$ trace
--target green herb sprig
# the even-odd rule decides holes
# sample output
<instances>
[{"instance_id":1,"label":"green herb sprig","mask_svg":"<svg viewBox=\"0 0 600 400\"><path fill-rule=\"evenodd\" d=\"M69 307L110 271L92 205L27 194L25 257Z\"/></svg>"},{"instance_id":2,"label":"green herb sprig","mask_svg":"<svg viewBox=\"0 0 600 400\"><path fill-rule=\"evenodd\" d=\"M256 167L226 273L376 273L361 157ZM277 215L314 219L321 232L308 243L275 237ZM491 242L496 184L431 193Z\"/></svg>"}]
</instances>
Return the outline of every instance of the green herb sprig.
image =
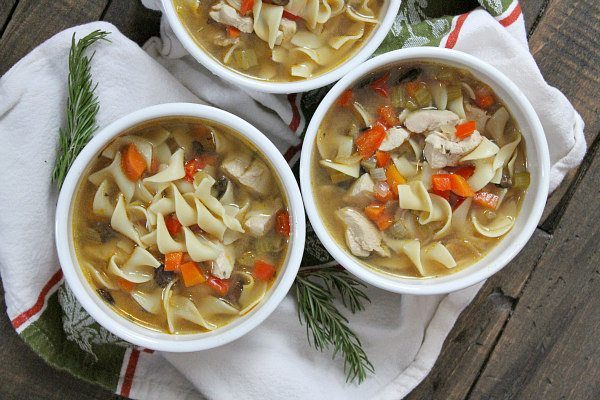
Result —
<instances>
[{"instance_id":1,"label":"green herb sprig","mask_svg":"<svg viewBox=\"0 0 600 400\"><path fill-rule=\"evenodd\" d=\"M52 180L60 189L70 167L79 153L89 141L97 128L96 119L99 107L98 100L95 92L97 85L92 82L90 64L94 54L88 57L85 52L89 46L99 40L105 40L109 32L96 30L75 42L75 34L73 34L68 64L68 96L66 112L66 127L59 130L59 150L52 175Z\"/></svg>"},{"instance_id":2,"label":"green herb sprig","mask_svg":"<svg viewBox=\"0 0 600 400\"><path fill-rule=\"evenodd\" d=\"M359 339L349 326L349 321L336 307L334 303L337 293L343 305L353 313L364 310L364 303L370 301L366 294L362 290L365 286L352 277L342 268L338 266L328 266L324 267L306 268L301 269L295 281L299 321L306 324L308 341L318 350L333 348L333 359L340 351L344 357L344 367L347 383L355 380L360 384L366 377L368 372L373 373L374 369L365 352Z\"/></svg>"}]
</instances>

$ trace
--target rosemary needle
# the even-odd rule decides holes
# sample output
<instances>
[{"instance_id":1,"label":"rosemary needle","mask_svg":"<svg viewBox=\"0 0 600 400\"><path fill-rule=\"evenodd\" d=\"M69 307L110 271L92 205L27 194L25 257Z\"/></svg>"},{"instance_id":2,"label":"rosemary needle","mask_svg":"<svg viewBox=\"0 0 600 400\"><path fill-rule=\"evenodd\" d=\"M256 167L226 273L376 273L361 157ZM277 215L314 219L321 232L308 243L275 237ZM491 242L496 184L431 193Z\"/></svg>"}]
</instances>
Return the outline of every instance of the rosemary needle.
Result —
<instances>
[{"instance_id":1,"label":"rosemary needle","mask_svg":"<svg viewBox=\"0 0 600 400\"><path fill-rule=\"evenodd\" d=\"M97 85L92 82L90 66L93 54L89 57L85 55L86 49L98 40L105 40L109 32L95 30L76 42L73 34L68 63L68 95L66 113L66 127L59 129L59 149L52 175L52 180L60 189L70 167L79 153L88 142L97 128L96 119L99 107L97 98L94 93Z\"/></svg>"},{"instance_id":2,"label":"rosemary needle","mask_svg":"<svg viewBox=\"0 0 600 400\"><path fill-rule=\"evenodd\" d=\"M318 350L332 348L333 358L340 352L344 357L344 369L347 381L350 382L355 380L360 384L366 377L368 372L374 373L374 368L367 356L357 335L350 329L347 318L342 315L334 305L335 293L339 294L342 304L353 312L364 310L364 302L370 300L362 290L364 285L348 275L346 271L336 266L301 269L295 281L299 319L306 324L308 341Z\"/></svg>"}]
</instances>

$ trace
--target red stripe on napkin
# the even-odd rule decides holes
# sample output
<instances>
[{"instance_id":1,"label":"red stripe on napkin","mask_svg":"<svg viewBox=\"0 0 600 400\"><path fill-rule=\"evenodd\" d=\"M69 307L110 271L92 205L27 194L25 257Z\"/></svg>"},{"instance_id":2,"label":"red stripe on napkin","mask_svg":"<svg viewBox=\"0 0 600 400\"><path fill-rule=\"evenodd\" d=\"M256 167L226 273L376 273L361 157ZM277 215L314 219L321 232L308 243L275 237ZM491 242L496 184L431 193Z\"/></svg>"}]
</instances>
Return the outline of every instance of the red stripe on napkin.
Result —
<instances>
[{"instance_id":1,"label":"red stripe on napkin","mask_svg":"<svg viewBox=\"0 0 600 400\"><path fill-rule=\"evenodd\" d=\"M42 289L35 303L32 307L15 317L11 322L14 328L17 329L35 315L40 312L44 305L47 296L50 290L60 282L63 276L62 270L58 270L50 279L45 285Z\"/></svg>"},{"instance_id":2,"label":"red stripe on napkin","mask_svg":"<svg viewBox=\"0 0 600 400\"><path fill-rule=\"evenodd\" d=\"M519 2L513 10L507 17L499 21L499 22L502 26L507 27L513 23L518 19L522 12Z\"/></svg>"},{"instance_id":3,"label":"red stripe on napkin","mask_svg":"<svg viewBox=\"0 0 600 400\"><path fill-rule=\"evenodd\" d=\"M296 99L297 95L298 94L294 93L292 94L288 94L287 98L290 103L292 110L292 119L289 125L290 129L295 133L299 126L300 122L300 113L296 104Z\"/></svg>"},{"instance_id":4,"label":"red stripe on napkin","mask_svg":"<svg viewBox=\"0 0 600 400\"><path fill-rule=\"evenodd\" d=\"M123 382L121 388L121 396L129 397L132 385L135 372L139 358L140 353L137 349L132 349L130 355L127 366Z\"/></svg>"},{"instance_id":5,"label":"red stripe on napkin","mask_svg":"<svg viewBox=\"0 0 600 400\"><path fill-rule=\"evenodd\" d=\"M446 42L445 47L451 49L455 46L461 29L469 13L465 13L457 17L456 24L454 30L450 33Z\"/></svg>"}]
</instances>

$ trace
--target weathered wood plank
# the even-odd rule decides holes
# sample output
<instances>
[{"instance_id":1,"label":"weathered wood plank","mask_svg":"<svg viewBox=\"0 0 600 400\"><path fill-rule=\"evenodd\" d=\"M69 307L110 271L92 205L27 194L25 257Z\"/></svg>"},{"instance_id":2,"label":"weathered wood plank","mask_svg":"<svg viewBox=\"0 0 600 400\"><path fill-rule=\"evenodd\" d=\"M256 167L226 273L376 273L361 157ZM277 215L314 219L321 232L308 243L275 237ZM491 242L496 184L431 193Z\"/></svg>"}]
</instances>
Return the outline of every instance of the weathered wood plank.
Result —
<instances>
[{"instance_id":1,"label":"weathered wood plank","mask_svg":"<svg viewBox=\"0 0 600 400\"><path fill-rule=\"evenodd\" d=\"M112 0L107 9L102 19L113 24L126 36L140 45L143 45L150 37L159 35L161 13L147 9L142 5L140 1L122 0Z\"/></svg>"},{"instance_id":2,"label":"weathered wood plank","mask_svg":"<svg viewBox=\"0 0 600 400\"><path fill-rule=\"evenodd\" d=\"M546 8L550 0L528 0L526 1L520 1L520 4L524 18L525 26L529 36L534 32L542 18L546 10Z\"/></svg>"},{"instance_id":3,"label":"weathered wood plank","mask_svg":"<svg viewBox=\"0 0 600 400\"><path fill-rule=\"evenodd\" d=\"M90 0L83 3L77 0L20 0L0 41L0 75L4 74L17 61L42 42L60 31L72 26L96 20L101 16L109 0Z\"/></svg>"},{"instance_id":4,"label":"weathered wood plank","mask_svg":"<svg viewBox=\"0 0 600 400\"><path fill-rule=\"evenodd\" d=\"M11 15L18 0L0 0L0 36L1 38L9 19Z\"/></svg>"},{"instance_id":5,"label":"weathered wood plank","mask_svg":"<svg viewBox=\"0 0 600 400\"><path fill-rule=\"evenodd\" d=\"M600 191L596 183L600 180L600 155L597 154L574 194L556 231L533 274L484 370L473 391L471 398L504 398L585 399L600 398L600 349L597 344L600 333L600 255L597 238L600 233L600 209L599 205Z\"/></svg>"},{"instance_id":6,"label":"weathered wood plank","mask_svg":"<svg viewBox=\"0 0 600 400\"><path fill-rule=\"evenodd\" d=\"M97 386L84 382L65 372L57 370L49 366L20 339L14 331L6 313L3 288L0 294L0 335L1 339L0 344L0 375L2 379L0 386L0 399L7 400L37 399L52 400L74 399L83 400L106 400L112 398L116 400L120 398Z\"/></svg>"},{"instance_id":7,"label":"weathered wood plank","mask_svg":"<svg viewBox=\"0 0 600 400\"><path fill-rule=\"evenodd\" d=\"M518 297L528 277L545 249L550 237L541 230L536 230L531 240L515 260L498 274L489 279L475 299L461 315L445 342L442 352L430 374L406 399L425 399L464 399L479 375L481 369L499 337Z\"/></svg>"},{"instance_id":8,"label":"weathered wood plank","mask_svg":"<svg viewBox=\"0 0 600 400\"><path fill-rule=\"evenodd\" d=\"M600 105L596 98L600 88L600 66L598 62L600 51L600 37L597 33L597 28L600 23L600 2L593 0L566 1L550 0L544 14L530 40L530 48L539 66L542 73L549 83L563 92L581 114L586 124L585 132L588 143L592 142L600 129ZM549 199L543 219L546 222L542 225L545 230L552 232L561 218L547 219L562 201L564 205L569 199L567 195L569 185L576 175L572 173Z\"/></svg>"}]
</instances>

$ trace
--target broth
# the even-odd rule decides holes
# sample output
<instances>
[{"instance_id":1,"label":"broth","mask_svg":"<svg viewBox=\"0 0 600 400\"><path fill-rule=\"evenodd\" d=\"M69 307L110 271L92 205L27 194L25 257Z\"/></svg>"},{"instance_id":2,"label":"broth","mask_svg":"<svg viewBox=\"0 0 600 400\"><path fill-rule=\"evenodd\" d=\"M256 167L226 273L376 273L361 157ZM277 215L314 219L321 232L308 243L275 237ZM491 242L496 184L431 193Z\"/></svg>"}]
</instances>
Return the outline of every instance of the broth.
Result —
<instances>
[{"instance_id":1,"label":"broth","mask_svg":"<svg viewBox=\"0 0 600 400\"><path fill-rule=\"evenodd\" d=\"M272 5L263 1L216 0L201 2L190 0L174 0L176 11L186 29L200 47L220 63L240 73L256 79L272 81L291 81L312 78L333 69L353 55L370 36L379 23L383 0L348 1L344 0L327 1L311 0L271 1ZM243 17L241 7L253 3L251 7Z\"/></svg>"},{"instance_id":2,"label":"broth","mask_svg":"<svg viewBox=\"0 0 600 400\"><path fill-rule=\"evenodd\" d=\"M431 63L410 63L396 65L374 73L343 93L326 115L319 129L313 150L311 178L316 206L326 228L339 245L368 267L385 274L415 278L433 277L450 274L475 263L488 253L511 229L529 184L524 141L516 123L501 101L488 86L478 80L467 71Z\"/></svg>"},{"instance_id":3,"label":"broth","mask_svg":"<svg viewBox=\"0 0 600 400\"><path fill-rule=\"evenodd\" d=\"M111 142L90 165L78 189L73 208L73 238L76 255L89 282L101 298L126 318L153 330L178 334L210 331L223 326L248 313L259 304L270 288L286 260L290 230L286 198L271 166L260 152L231 129L197 118L171 117L152 121L130 129Z\"/></svg>"}]
</instances>

